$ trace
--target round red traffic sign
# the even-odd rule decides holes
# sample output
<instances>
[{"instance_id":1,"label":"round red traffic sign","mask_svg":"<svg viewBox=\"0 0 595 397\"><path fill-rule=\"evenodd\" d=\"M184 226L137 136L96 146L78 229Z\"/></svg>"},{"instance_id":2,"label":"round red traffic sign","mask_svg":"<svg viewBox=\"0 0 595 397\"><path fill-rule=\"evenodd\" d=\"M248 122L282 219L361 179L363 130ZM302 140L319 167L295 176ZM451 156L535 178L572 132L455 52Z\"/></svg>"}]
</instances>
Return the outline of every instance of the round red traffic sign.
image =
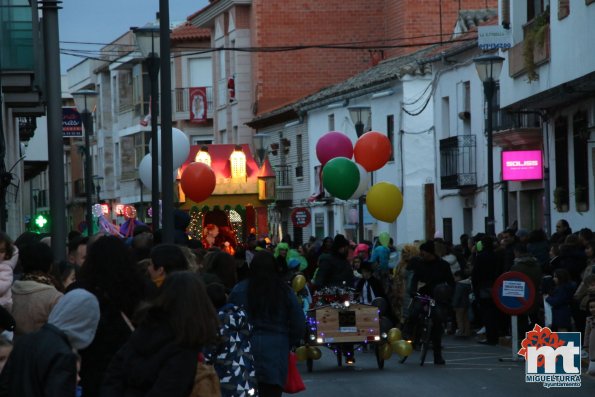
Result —
<instances>
[{"instance_id":1,"label":"round red traffic sign","mask_svg":"<svg viewBox=\"0 0 595 397\"><path fill-rule=\"evenodd\" d=\"M303 228L309 225L311 221L311 216L310 212L307 208L303 207L296 207L291 213L291 219L294 226L298 228Z\"/></svg>"},{"instance_id":2,"label":"round red traffic sign","mask_svg":"<svg viewBox=\"0 0 595 397\"><path fill-rule=\"evenodd\" d=\"M492 288L492 297L496 305L503 312L512 315L516 315L524 313L532 307L535 299L535 289L534 284L530 278L524 273L514 271L510 271L503 274L496 280Z\"/></svg>"}]
</instances>

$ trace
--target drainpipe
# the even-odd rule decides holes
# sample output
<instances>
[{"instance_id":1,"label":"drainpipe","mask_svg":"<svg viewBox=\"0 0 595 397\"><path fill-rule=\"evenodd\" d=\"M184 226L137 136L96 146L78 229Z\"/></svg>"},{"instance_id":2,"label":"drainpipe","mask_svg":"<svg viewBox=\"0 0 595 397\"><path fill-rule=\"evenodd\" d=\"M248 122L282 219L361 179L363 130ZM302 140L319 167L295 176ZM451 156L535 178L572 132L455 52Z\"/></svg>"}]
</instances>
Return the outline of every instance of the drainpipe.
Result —
<instances>
[{"instance_id":1,"label":"drainpipe","mask_svg":"<svg viewBox=\"0 0 595 397\"><path fill-rule=\"evenodd\" d=\"M502 0L501 18L501 22L502 26L506 29L510 29L510 0Z\"/></svg>"}]
</instances>

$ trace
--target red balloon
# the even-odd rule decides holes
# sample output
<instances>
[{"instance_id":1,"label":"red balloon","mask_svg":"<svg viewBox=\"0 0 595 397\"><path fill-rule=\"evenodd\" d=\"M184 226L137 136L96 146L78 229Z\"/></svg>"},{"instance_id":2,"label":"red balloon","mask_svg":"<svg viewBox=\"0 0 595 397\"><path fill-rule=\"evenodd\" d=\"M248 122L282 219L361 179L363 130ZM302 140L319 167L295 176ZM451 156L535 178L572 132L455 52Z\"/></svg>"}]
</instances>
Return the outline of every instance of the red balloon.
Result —
<instances>
[{"instance_id":1,"label":"red balloon","mask_svg":"<svg viewBox=\"0 0 595 397\"><path fill-rule=\"evenodd\" d=\"M197 203L201 202L208 198L214 191L216 184L216 177L211 167L206 164L199 162L193 162L185 168L180 179L181 187L187 197Z\"/></svg>"},{"instance_id":2,"label":"red balloon","mask_svg":"<svg viewBox=\"0 0 595 397\"><path fill-rule=\"evenodd\" d=\"M354 157L356 162L364 167L369 172L377 170L383 167L390 158L392 150L390 141L386 135L376 131L369 131L361 136L357 141L354 148Z\"/></svg>"}]
</instances>

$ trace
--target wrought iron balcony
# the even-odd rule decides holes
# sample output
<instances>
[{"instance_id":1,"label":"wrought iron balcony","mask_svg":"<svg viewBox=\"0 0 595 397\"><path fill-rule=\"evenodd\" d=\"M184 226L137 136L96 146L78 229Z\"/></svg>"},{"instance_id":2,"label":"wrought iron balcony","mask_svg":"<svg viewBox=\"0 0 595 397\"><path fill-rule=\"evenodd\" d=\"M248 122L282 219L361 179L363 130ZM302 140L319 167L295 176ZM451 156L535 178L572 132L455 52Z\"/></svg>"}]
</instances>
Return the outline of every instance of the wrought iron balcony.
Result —
<instances>
[{"instance_id":1,"label":"wrought iron balcony","mask_svg":"<svg viewBox=\"0 0 595 397\"><path fill-rule=\"evenodd\" d=\"M440 140L440 161L441 189L457 189L476 186L477 181L476 174L476 139L475 135L459 135Z\"/></svg>"},{"instance_id":2,"label":"wrought iron balcony","mask_svg":"<svg viewBox=\"0 0 595 397\"><path fill-rule=\"evenodd\" d=\"M275 167L276 177L276 201L287 201L291 202L293 199L293 189L291 177L292 168L288 165L280 165Z\"/></svg>"}]
</instances>

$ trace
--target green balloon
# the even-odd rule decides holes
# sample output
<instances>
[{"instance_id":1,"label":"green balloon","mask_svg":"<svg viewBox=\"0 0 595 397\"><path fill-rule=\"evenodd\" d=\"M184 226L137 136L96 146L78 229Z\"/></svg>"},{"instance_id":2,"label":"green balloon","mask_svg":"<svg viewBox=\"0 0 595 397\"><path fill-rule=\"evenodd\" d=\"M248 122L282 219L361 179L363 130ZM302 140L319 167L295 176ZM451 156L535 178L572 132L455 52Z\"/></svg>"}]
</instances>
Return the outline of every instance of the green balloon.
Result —
<instances>
[{"instance_id":1,"label":"green balloon","mask_svg":"<svg viewBox=\"0 0 595 397\"><path fill-rule=\"evenodd\" d=\"M357 189L359 184L359 171L357 165L349 159L342 157L338 157L332 159L326 163L323 169L323 185L328 192L335 197L345 200L349 199Z\"/></svg>"}]
</instances>

